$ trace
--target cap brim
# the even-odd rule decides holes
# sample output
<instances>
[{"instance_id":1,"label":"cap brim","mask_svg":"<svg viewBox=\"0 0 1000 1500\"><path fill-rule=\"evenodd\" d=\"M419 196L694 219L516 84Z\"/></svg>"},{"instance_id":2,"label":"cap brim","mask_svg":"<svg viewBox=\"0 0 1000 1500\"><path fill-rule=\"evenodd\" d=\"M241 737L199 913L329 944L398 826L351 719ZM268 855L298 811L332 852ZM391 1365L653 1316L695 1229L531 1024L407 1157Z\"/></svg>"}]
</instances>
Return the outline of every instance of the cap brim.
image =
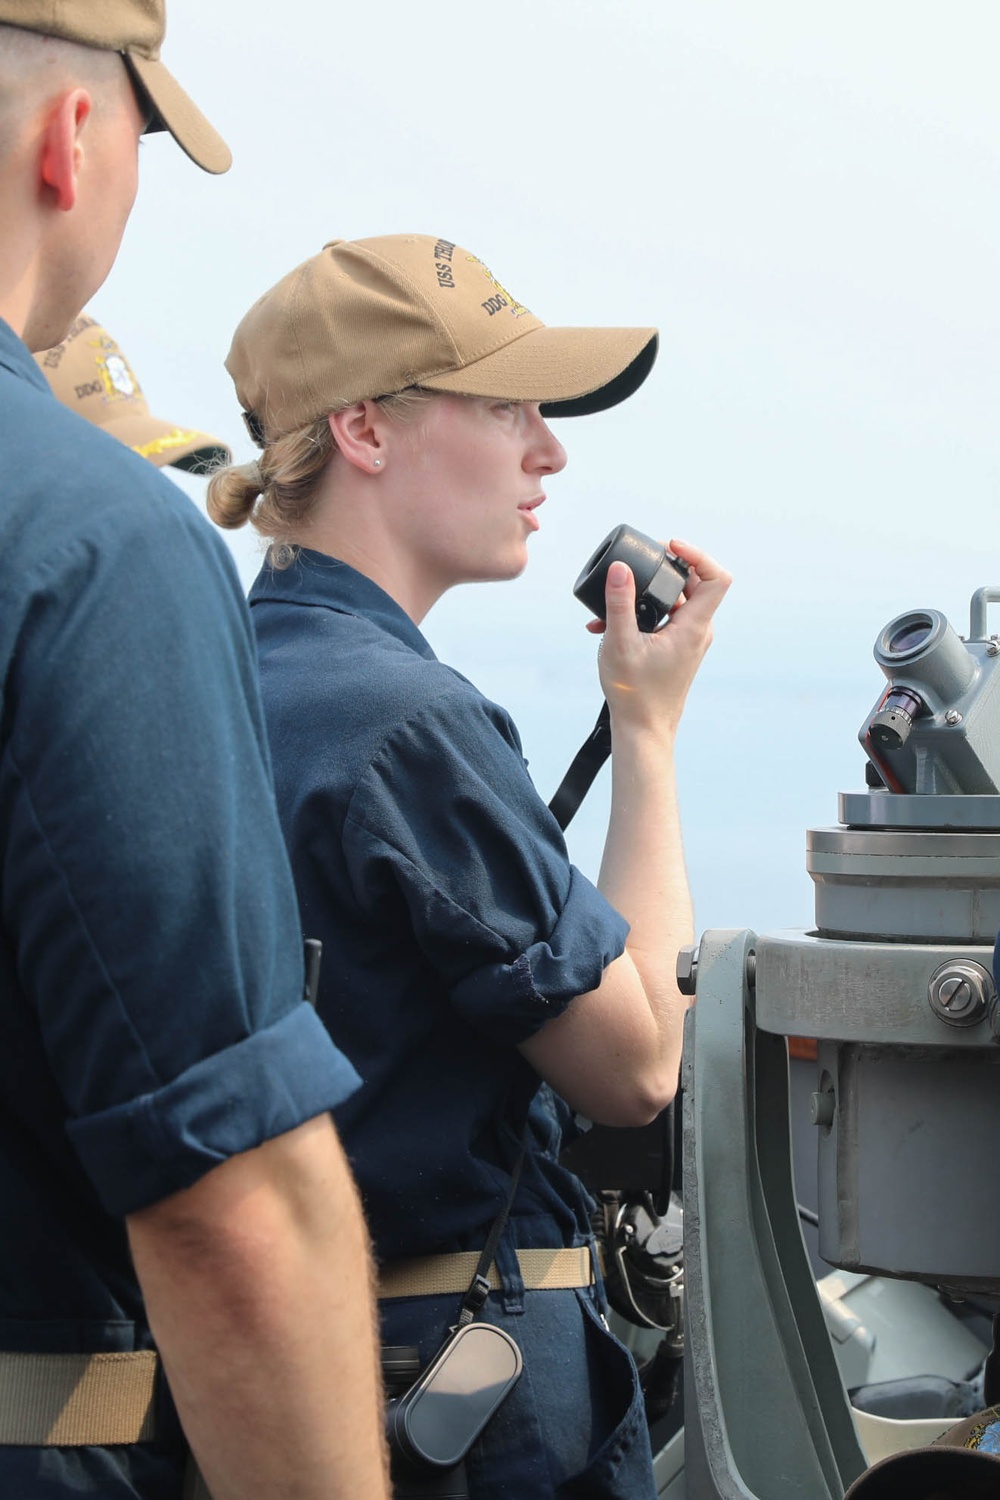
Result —
<instances>
[{"instance_id":1,"label":"cap brim","mask_svg":"<svg viewBox=\"0 0 1000 1500\"><path fill-rule=\"evenodd\" d=\"M147 59L132 53L126 53L126 61L150 99L156 112L156 119L150 128L164 127L194 162L208 172L218 174L226 172L232 164L231 152L225 142L161 62Z\"/></svg>"},{"instance_id":2,"label":"cap brim","mask_svg":"<svg viewBox=\"0 0 1000 1500\"><path fill-rule=\"evenodd\" d=\"M863 1474L848 1490L845 1500L930 1500L944 1493L962 1497L966 1500L994 1500L1000 1492L1000 1459L989 1454L939 1444L893 1455L881 1461Z\"/></svg>"},{"instance_id":3,"label":"cap brim","mask_svg":"<svg viewBox=\"0 0 1000 1500\"><path fill-rule=\"evenodd\" d=\"M424 388L472 396L541 403L543 414L548 417L583 415L609 408L627 398L643 383L655 360L659 341L656 329L574 328L535 328L464 368L419 381Z\"/></svg>"},{"instance_id":4,"label":"cap brim","mask_svg":"<svg viewBox=\"0 0 1000 1500\"><path fill-rule=\"evenodd\" d=\"M231 461L231 451L225 443L199 430L182 428L149 416L123 415L101 423L103 430L158 467L169 465L192 472L200 472Z\"/></svg>"}]
</instances>

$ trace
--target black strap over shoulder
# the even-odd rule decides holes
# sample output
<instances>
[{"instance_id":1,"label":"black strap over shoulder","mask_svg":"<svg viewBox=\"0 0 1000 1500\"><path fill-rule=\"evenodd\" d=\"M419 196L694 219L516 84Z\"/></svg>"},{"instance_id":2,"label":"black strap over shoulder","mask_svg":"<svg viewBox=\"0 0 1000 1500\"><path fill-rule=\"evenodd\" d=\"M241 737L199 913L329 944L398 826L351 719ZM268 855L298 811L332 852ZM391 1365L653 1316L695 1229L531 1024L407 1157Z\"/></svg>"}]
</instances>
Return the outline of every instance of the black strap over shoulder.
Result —
<instances>
[{"instance_id":1,"label":"black strap over shoulder","mask_svg":"<svg viewBox=\"0 0 1000 1500\"><path fill-rule=\"evenodd\" d=\"M549 808L564 831L575 814L599 771L610 755L612 750L610 712L606 700L591 733L581 747L549 804Z\"/></svg>"}]
</instances>

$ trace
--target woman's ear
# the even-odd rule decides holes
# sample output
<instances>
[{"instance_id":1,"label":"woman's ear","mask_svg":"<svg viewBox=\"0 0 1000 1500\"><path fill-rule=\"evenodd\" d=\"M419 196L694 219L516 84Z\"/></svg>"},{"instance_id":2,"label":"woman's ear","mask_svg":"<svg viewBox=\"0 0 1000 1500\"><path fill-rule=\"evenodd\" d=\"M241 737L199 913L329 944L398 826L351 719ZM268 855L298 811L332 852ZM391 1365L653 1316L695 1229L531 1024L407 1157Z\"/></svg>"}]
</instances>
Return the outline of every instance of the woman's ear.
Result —
<instances>
[{"instance_id":1,"label":"woman's ear","mask_svg":"<svg viewBox=\"0 0 1000 1500\"><path fill-rule=\"evenodd\" d=\"M57 209L64 212L72 210L76 204L78 177L83 158L82 135L92 109L91 96L84 88L76 88L63 94L51 109L41 134L39 172L42 189Z\"/></svg>"},{"instance_id":2,"label":"woman's ear","mask_svg":"<svg viewBox=\"0 0 1000 1500\"><path fill-rule=\"evenodd\" d=\"M338 450L346 460L364 473L376 474L382 469L385 455L384 417L376 401L366 400L341 411L331 413L328 419L332 436Z\"/></svg>"}]
</instances>

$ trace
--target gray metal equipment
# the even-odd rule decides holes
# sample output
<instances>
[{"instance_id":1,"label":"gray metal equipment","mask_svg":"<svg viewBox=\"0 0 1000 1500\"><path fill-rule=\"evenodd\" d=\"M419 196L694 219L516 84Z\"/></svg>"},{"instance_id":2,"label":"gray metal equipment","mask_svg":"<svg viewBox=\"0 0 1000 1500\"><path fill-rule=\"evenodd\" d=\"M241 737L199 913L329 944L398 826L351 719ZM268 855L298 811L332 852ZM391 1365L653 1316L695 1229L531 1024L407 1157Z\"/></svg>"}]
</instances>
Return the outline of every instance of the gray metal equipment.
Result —
<instances>
[{"instance_id":1,"label":"gray metal equipment","mask_svg":"<svg viewBox=\"0 0 1000 1500\"><path fill-rule=\"evenodd\" d=\"M888 682L858 736L870 760L867 792L840 795L840 826L808 833L806 866L815 884L816 927L812 932L710 932L679 960L679 978L698 1003L689 1016L685 1055L685 1252L688 1305L685 1428L686 1500L838 1500L865 1465L802 1241L789 1162L787 1036L819 1039L817 1086L811 1105L818 1146L820 1255L837 1267L917 1280L955 1293L1000 1296L1000 1215L996 1200L996 1142L1000 1137L1000 1013L992 973L993 947L1000 921L1000 637L986 635L986 606L1000 597L991 587L972 596L969 640L960 639L936 610L899 615L879 634L874 655Z\"/></svg>"}]
</instances>

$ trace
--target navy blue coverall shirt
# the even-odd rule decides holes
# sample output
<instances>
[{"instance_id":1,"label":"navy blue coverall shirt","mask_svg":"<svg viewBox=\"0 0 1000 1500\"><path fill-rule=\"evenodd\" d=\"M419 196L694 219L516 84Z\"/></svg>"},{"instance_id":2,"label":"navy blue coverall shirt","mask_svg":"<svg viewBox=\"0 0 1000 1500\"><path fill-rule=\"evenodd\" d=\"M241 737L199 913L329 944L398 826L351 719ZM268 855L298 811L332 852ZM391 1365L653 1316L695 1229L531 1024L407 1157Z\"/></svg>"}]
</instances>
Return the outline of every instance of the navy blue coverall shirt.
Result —
<instances>
[{"instance_id":1,"label":"navy blue coverall shirt","mask_svg":"<svg viewBox=\"0 0 1000 1500\"><path fill-rule=\"evenodd\" d=\"M288 569L263 568L250 594L280 815L292 858L305 934L324 941L318 1012L363 1079L361 1088L334 1113L361 1190L377 1256L380 1261L481 1248L505 1201L527 1123L527 1153L497 1261L504 1295L490 1298L483 1316L507 1326L524 1351L525 1375L469 1458L472 1496L531 1498L580 1493L642 1500L654 1493L641 1406L630 1361L603 1326L592 1292L524 1291L513 1248L580 1246L590 1240L589 1195L557 1159L558 1135L547 1092L517 1046L600 981L605 967L623 952L628 924L569 862L562 834L530 779L510 716L436 657L414 622L374 581L329 556L302 549ZM460 1298L421 1297L382 1304L383 1342L415 1345L429 1359L456 1318Z\"/></svg>"},{"instance_id":2,"label":"navy blue coverall shirt","mask_svg":"<svg viewBox=\"0 0 1000 1500\"><path fill-rule=\"evenodd\" d=\"M301 928L275 810L246 609L227 551L187 498L144 460L61 406L21 341L0 322L0 860L0 1203L0 1350L37 1353L127 1351L152 1345L128 1251L123 1216L192 1184L212 1167L342 1102L358 1079L302 997ZM179 1430L165 1400L155 1442L115 1449L0 1446L0 1494L18 1500L54 1500L71 1494L177 1500L183 1459Z\"/></svg>"}]
</instances>

